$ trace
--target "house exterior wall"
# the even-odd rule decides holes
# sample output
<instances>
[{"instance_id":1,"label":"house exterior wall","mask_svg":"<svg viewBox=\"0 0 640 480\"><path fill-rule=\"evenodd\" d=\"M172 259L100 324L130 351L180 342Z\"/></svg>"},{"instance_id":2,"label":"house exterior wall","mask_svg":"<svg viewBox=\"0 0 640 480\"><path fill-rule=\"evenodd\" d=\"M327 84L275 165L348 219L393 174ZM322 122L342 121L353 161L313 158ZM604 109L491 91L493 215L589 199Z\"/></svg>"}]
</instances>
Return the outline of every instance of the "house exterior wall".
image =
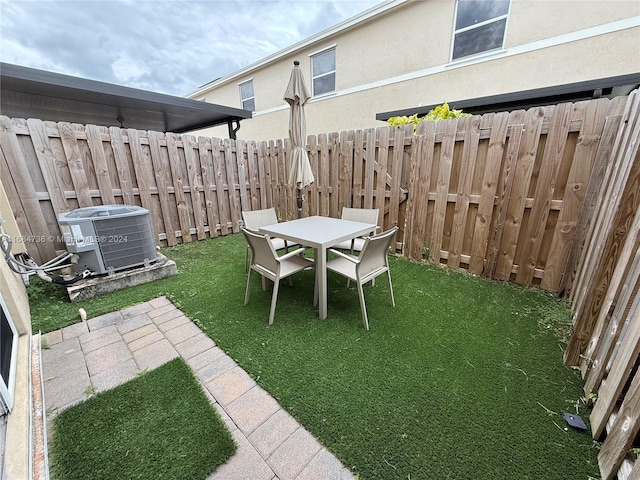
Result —
<instances>
[{"instance_id":1,"label":"house exterior wall","mask_svg":"<svg viewBox=\"0 0 640 480\"><path fill-rule=\"evenodd\" d=\"M29 433L30 419L29 384L30 372L29 368L31 327L29 302L24 284L20 276L10 270L3 256L0 256L0 293L8 309L19 336L13 410L7 415L7 426L4 458L0 458L0 462L4 462L3 474L9 479L29 478L29 471L30 437ZM20 234L3 186L0 180L0 215L4 232L15 238ZM16 248L20 248L18 243Z\"/></svg>"},{"instance_id":2,"label":"house exterior wall","mask_svg":"<svg viewBox=\"0 0 640 480\"><path fill-rule=\"evenodd\" d=\"M381 13L364 15L359 20L303 41L247 68L211 83L189 96L221 104L240 105L239 84L253 79L256 109L253 118L242 121L238 139L267 140L288 137L288 107L282 98L294 61L298 60L311 90L311 54L335 45L336 57L336 92L313 98L306 105L307 134L314 134L382 126L375 118L376 113L438 103L520 91L640 72L640 3L633 1L512 1L503 50L450 62L456 2L446 1L396 1L376 7ZM220 127L201 131L206 136L226 136L225 129Z\"/></svg>"}]
</instances>

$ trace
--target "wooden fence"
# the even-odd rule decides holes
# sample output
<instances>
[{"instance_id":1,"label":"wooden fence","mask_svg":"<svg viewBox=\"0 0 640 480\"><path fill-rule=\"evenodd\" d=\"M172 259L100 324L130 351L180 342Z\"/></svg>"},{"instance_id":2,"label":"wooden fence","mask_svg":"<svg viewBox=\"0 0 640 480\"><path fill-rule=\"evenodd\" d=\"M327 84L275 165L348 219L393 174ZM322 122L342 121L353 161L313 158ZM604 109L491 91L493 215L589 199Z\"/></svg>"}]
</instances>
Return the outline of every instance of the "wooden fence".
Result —
<instances>
[{"instance_id":1,"label":"wooden fence","mask_svg":"<svg viewBox=\"0 0 640 480\"><path fill-rule=\"evenodd\" d=\"M627 97L619 97L480 116L442 122L424 122L415 136L410 126L335 133L308 137L307 147L316 181L304 191L303 215L339 216L343 206L380 208L383 228L399 225L398 245L408 259L441 263L492 278L536 285L557 292L570 288L569 257L593 166L605 160ZM281 221L297 217L296 191L286 184L291 147L288 139L265 142L241 141L150 132L0 117L1 174L20 227L27 240L53 238L55 242L31 241L26 247L37 262L48 259L65 246L60 241L56 215L76 208L98 204L123 203L140 205L150 210L159 243L166 246L240 231L242 209L275 207Z\"/></svg>"},{"instance_id":2,"label":"wooden fence","mask_svg":"<svg viewBox=\"0 0 640 480\"><path fill-rule=\"evenodd\" d=\"M574 312L574 331L565 353L565 361L572 365L580 365L585 384L585 395L598 395L590 419L593 438L600 439L607 434L598 456L603 480L634 478L640 478L640 463L631 448L640 446L638 435L640 428L640 373L638 356L640 348L640 207L640 96L636 90L630 97L612 143L606 154L608 161L598 165L591 178L598 179L589 190L592 195L581 212L582 231L571 250L571 263L575 263L575 277L570 295Z\"/></svg>"},{"instance_id":3,"label":"wooden fence","mask_svg":"<svg viewBox=\"0 0 640 480\"><path fill-rule=\"evenodd\" d=\"M640 268L640 214L639 103L637 90L628 97L595 100L421 124L415 134L410 126L335 133L308 137L307 147L316 181L304 191L303 215L339 216L343 206L381 209L379 222L385 229L398 224L397 246L406 258L461 268L488 278L514 281L524 285L538 284L545 289L570 296L575 313L573 335L564 356L567 363L581 366L586 392L599 394L591 418L595 438L609 432L599 456L604 479L640 473L640 463L629 452L640 430L640 374L637 367L640 348L640 313L638 295ZM152 223L160 245L172 245L240 231L242 210L275 207L281 221L297 218L296 190L286 184L291 146L288 140L261 142L213 138L0 117L0 169L2 181L28 250L38 263L49 259L63 247L56 216L78 207L117 203L140 205L151 211Z\"/></svg>"}]
</instances>

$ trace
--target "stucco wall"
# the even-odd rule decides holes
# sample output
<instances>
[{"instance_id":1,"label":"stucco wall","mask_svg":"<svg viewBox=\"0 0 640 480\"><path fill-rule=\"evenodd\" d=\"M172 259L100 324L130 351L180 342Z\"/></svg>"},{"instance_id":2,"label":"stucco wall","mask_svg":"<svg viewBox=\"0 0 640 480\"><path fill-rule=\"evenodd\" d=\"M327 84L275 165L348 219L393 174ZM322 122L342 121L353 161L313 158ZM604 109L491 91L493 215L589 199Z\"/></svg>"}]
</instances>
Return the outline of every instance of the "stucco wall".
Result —
<instances>
[{"instance_id":1,"label":"stucco wall","mask_svg":"<svg viewBox=\"0 0 640 480\"><path fill-rule=\"evenodd\" d=\"M336 47L336 93L311 99L306 107L307 133L312 134L384 126L383 122L374 120L376 113L438 103L512 92L640 72L640 26L621 28L617 22L640 16L640 1L576 1L570 2L517 0L512 2L504 51L479 59L449 62L456 3L448 1L409 2L334 35L329 35L275 58L267 64L222 80L211 90L198 92L197 98L206 97L209 102L240 107L239 84L253 78L256 108L253 119L242 120L238 138L249 140L268 140L287 137L287 105L282 98L295 59L299 60L309 88L311 80L310 54L332 45ZM226 126L201 131L206 136L227 137Z\"/></svg>"},{"instance_id":2,"label":"stucco wall","mask_svg":"<svg viewBox=\"0 0 640 480\"><path fill-rule=\"evenodd\" d=\"M18 332L19 336L14 399L14 406L7 418L7 435L5 449L4 466L4 473L8 479L19 479L28 478L29 466L29 420L30 416L29 385L30 372L29 367L31 328L29 303L24 284L20 276L11 271L3 255L0 259L0 292ZM14 238L19 237L19 230L9 205L3 186L0 180L0 213L3 231ZM22 247L16 241L16 251Z\"/></svg>"}]
</instances>

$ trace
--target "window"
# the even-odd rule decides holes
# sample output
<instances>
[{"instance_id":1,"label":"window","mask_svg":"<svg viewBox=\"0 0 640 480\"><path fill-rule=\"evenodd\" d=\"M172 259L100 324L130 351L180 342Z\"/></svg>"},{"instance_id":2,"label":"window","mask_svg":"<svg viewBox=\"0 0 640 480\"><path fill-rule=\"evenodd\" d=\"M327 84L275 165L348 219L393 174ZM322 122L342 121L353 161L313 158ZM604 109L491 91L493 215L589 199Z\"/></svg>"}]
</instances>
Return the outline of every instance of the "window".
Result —
<instances>
[{"instance_id":1,"label":"window","mask_svg":"<svg viewBox=\"0 0 640 480\"><path fill-rule=\"evenodd\" d=\"M458 0L453 46L452 60L473 55L484 52L503 48L507 17L509 12L510 0Z\"/></svg>"},{"instance_id":2,"label":"window","mask_svg":"<svg viewBox=\"0 0 640 480\"><path fill-rule=\"evenodd\" d=\"M335 91L335 49L333 48L312 56L312 78L313 96L321 95Z\"/></svg>"},{"instance_id":3,"label":"window","mask_svg":"<svg viewBox=\"0 0 640 480\"><path fill-rule=\"evenodd\" d=\"M240 92L242 107L242 109L246 110L255 111L255 102L253 86L253 82L254 81L250 80L239 85L240 87Z\"/></svg>"}]
</instances>

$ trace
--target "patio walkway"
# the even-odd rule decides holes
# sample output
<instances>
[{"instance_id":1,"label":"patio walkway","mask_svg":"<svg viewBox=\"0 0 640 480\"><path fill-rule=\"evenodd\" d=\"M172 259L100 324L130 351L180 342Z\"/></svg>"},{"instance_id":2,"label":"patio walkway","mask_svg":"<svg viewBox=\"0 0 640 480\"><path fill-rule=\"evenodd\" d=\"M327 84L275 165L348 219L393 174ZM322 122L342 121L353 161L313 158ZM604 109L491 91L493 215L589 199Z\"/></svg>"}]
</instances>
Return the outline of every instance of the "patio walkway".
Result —
<instances>
[{"instance_id":1,"label":"patio walkway","mask_svg":"<svg viewBox=\"0 0 640 480\"><path fill-rule=\"evenodd\" d=\"M208 480L353 480L353 475L325 448L205 334L164 296L126 309L90 319L44 335L49 347L42 350L42 365L49 435L52 431L52 418L63 409L89 397L89 392L107 390L136 377L139 371L154 368L180 355L192 369L213 404L225 422L238 446L236 454L210 476Z\"/></svg>"}]
</instances>

